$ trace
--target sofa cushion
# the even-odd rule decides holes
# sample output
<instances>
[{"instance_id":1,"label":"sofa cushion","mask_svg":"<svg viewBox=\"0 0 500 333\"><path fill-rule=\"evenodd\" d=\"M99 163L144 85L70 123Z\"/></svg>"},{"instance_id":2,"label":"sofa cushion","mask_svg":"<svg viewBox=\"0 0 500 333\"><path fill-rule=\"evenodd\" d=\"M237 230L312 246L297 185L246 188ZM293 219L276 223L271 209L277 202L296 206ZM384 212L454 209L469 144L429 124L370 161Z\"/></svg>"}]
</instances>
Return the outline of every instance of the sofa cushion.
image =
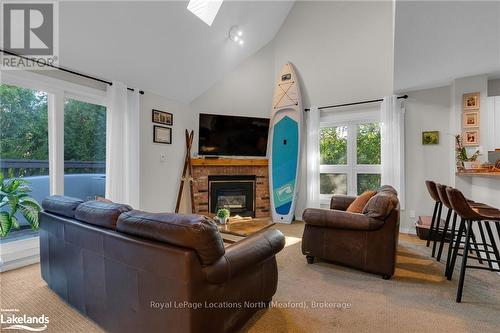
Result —
<instances>
[{"instance_id":1,"label":"sofa cushion","mask_svg":"<svg viewBox=\"0 0 500 333\"><path fill-rule=\"evenodd\" d=\"M97 201L89 201L79 205L75 212L75 218L81 221L91 224L114 230L116 227L117 220L121 213L126 212L132 210L132 207L124 204L113 203L109 203Z\"/></svg>"},{"instance_id":2,"label":"sofa cushion","mask_svg":"<svg viewBox=\"0 0 500 333\"><path fill-rule=\"evenodd\" d=\"M365 191L360 195L350 204L346 210L347 212L356 213L362 213L363 210L365 206L371 197L372 197L378 192L374 191Z\"/></svg>"},{"instance_id":3,"label":"sofa cushion","mask_svg":"<svg viewBox=\"0 0 500 333\"><path fill-rule=\"evenodd\" d=\"M42 205L43 209L47 212L71 218L74 218L76 209L79 205L83 203L84 201L80 199L66 196L57 195L53 195L48 197L43 200Z\"/></svg>"},{"instance_id":4,"label":"sofa cushion","mask_svg":"<svg viewBox=\"0 0 500 333\"><path fill-rule=\"evenodd\" d=\"M187 215L168 213L150 213L134 210L120 215L117 223L116 230L123 233L157 241L168 243L172 245L193 249L199 257L202 265L209 265L213 263L225 253L223 241L214 222L203 216L197 215Z\"/></svg>"},{"instance_id":5,"label":"sofa cushion","mask_svg":"<svg viewBox=\"0 0 500 333\"><path fill-rule=\"evenodd\" d=\"M389 215L393 209L397 207L398 203L397 195L396 197L392 191L381 191L369 199L369 200L364 208L362 213L367 216L376 219L385 220Z\"/></svg>"}]
</instances>

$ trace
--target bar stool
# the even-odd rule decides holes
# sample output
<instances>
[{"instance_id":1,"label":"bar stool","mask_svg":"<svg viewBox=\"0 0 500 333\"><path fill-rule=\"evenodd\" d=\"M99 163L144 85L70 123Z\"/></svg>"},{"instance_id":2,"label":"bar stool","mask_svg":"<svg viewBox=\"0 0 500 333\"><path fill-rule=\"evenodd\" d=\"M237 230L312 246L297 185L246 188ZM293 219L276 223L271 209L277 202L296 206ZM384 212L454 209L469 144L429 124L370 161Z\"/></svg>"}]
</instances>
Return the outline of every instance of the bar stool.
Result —
<instances>
[{"instance_id":1,"label":"bar stool","mask_svg":"<svg viewBox=\"0 0 500 333\"><path fill-rule=\"evenodd\" d=\"M441 238L439 240L439 247L436 259L437 261L441 261L441 256L443 252L444 243L446 242L446 238L448 235L448 230L450 231L449 243L448 250L448 255L446 261L446 267L445 276L448 271L448 265L450 261L452 244L453 244L453 238L455 231L457 220L457 213L453 212L453 208L450 203L446 190L449 186L438 184L436 184L436 188L442 203L448 210L445 221L444 228L437 228L437 230L442 232ZM472 245L477 253L478 247L476 239L476 236L473 231L471 236L472 240ZM453 221L450 229L448 229L452 215L453 213ZM481 265L484 262L480 261ZM436 240L433 241L436 242Z\"/></svg>"},{"instance_id":2,"label":"bar stool","mask_svg":"<svg viewBox=\"0 0 500 333\"><path fill-rule=\"evenodd\" d=\"M457 290L456 302L461 303L464 282L466 269L484 269L500 273L500 269L493 267L493 263L500 264L500 254L491 228L490 223L494 223L498 235L500 238L500 210L485 205L479 204L480 207L474 209L459 190L451 188L447 188L448 199L453 209L461 218L460 226L455 240L453 243L453 252L447 275L448 280L451 280L457 256L462 256L462 262L459 282ZM477 224L480 231L482 239L482 243L476 243L476 246L480 244L483 248L476 248L477 257L471 256L469 252L473 232L472 227ZM467 265L468 258L478 260L483 260L488 262L488 266L481 266ZM488 235L489 243L485 236L482 223L484 223ZM481 254L485 254L486 258L481 258ZM491 259L493 254L496 259ZM466 237L463 243L462 237ZM463 249L462 253L458 252ZM460 244L464 244L463 248Z\"/></svg>"},{"instance_id":3,"label":"bar stool","mask_svg":"<svg viewBox=\"0 0 500 333\"><path fill-rule=\"evenodd\" d=\"M429 236L427 240L426 246L428 247L430 246L430 242L433 238L435 233L439 227L441 220L442 207L442 203L438 193L436 183L432 181L428 180L425 182L429 193L431 197L435 202L434 209L432 217L431 224L429 231ZM432 257L434 257L436 248L436 244L435 239L433 243L432 253Z\"/></svg>"}]
</instances>

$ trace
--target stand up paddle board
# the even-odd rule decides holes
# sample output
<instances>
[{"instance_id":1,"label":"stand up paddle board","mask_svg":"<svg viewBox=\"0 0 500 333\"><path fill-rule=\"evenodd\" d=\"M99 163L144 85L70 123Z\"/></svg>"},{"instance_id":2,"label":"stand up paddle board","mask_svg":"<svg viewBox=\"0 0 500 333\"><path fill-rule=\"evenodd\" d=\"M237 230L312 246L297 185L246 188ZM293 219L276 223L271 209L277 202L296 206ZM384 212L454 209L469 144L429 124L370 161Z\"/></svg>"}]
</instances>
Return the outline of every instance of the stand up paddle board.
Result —
<instances>
[{"instance_id":1,"label":"stand up paddle board","mask_svg":"<svg viewBox=\"0 0 500 333\"><path fill-rule=\"evenodd\" d=\"M270 125L270 155L269 168L270 182L269 180L272 217L274 222L287 223L291 223L294 216L294 212L297 196L301 140L302 112L302 104L298 80L291 63L287 63L283 68L276 84L274 92Z\"/></svg>"}]
</instances>

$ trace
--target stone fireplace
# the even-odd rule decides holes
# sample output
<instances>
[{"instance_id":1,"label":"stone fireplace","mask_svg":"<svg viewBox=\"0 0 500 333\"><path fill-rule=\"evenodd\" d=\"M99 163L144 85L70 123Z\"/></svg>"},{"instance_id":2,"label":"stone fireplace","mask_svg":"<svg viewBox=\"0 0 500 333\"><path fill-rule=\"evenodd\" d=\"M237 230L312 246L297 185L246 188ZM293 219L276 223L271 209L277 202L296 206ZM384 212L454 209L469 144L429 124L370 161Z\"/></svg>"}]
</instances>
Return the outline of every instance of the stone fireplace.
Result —
<instances>
[{"instance_id":1,"label":"stone fireplace","mask_svg":"<svg viewBox=\"0 0 500 333\"><path fill-rule=\"evenodd\" d=\"M193 184L194 203L194 209L195 213L210 216L214 216L218 208L227 208L231 211L231 215L249 216L258 218L270 216L270 207L268 171L268 161L263 159L210 159L192 158L194 185Z\"/></svg>"}]
</instances>

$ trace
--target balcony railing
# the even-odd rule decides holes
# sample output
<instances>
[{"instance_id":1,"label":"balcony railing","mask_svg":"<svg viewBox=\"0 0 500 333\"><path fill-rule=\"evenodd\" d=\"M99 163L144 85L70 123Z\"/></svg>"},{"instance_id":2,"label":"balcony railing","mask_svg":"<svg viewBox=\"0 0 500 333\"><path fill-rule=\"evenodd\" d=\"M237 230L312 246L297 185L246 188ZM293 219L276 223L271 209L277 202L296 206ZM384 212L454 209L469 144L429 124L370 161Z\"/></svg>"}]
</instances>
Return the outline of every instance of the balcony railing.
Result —
<instances>
[{"instance_id":1,"label":"balcony railing","mask_svg":"<svg viewBox=\"0 0 500 333\"><path fill-rule=\"evenodd\" d=\"M9 159L0 159L0 169L3 173L5 177L13 176L16 177L23 177L47 175L49 174L49 162L46 160L31 160ZM65 174L86 173L90 173L105 174L105 161L64 161Z\"/></svg>"},{"instance_id":2,"label":"balcony railing","mask_svg":"<svg viewBox=\"0 0 500 333\"><path fill-rule=\"evenodd\" d=\"M97 196L105 196L105 161L65 161L64 180L64 194L84 200L93 200ZM47 160L30 160L2 159L0 162L0 170L6 178L15 177L21 177L27 180L33 191L29 194L40 203L49 195L50 189L49 174L48 176L49 164ZM22 230L26 228L28 224L20 214L17 215ZM12 237L19 233L13 230Z\"/></svg>"}]
</instances>

